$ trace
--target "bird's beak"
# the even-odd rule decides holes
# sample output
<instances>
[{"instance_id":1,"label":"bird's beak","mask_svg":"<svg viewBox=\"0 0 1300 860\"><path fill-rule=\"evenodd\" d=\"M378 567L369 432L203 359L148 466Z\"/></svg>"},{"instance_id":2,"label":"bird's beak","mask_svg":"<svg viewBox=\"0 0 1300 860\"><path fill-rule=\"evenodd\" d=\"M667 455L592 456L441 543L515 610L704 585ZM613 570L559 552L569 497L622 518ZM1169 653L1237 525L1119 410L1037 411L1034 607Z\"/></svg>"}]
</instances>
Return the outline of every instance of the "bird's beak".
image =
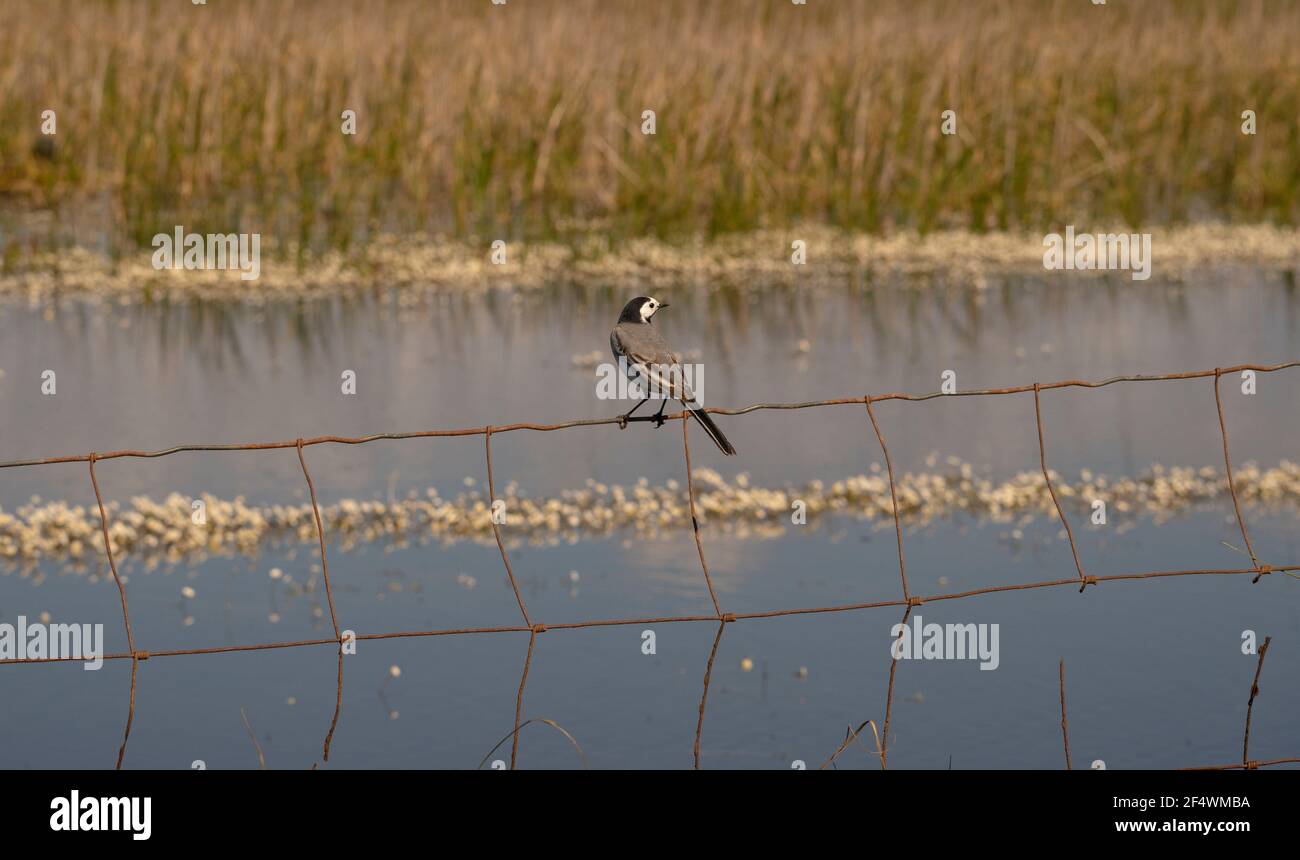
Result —
<instances>
[{"instance_id":1,"label":"bird's beak","mask_svg":"<svg viewBox=\"0 0 1300 860\"><path fill-rule=\"evenodd\" d=\"M661 302L659 305L658 309L662 310L670 306L668 305L670 304Z\"/></svg>"}]
</instances>

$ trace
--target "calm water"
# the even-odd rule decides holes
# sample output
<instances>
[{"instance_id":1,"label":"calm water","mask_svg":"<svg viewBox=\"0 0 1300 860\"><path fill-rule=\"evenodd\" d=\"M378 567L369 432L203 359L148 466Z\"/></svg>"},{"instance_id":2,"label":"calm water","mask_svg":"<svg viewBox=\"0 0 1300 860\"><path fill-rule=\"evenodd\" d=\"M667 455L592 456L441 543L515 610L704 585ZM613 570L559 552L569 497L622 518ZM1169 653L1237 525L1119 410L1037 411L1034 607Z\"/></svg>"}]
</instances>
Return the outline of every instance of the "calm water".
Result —
<instances>
[{"instance_id":1,"label":"calm water","mask_svg":"<svg viewBox=\"0 0 1300 860\"><path fill-rule=\"evenodd\" d=\"M442 296L401 308L380 298L258 308L203 306L0 308L0 460L210 441L259 441L605 416L618 410L594 398L593 369L573 358L608 350L608 332L627 294L558 285L545 293ZM921 606L924 621L999 624L1000 667L981 672L973 661L903 661L898 669L890 763L896 768L1061 767L1057 661L1066 659L1074 765L1102 759L1112 768L1189 766L1237 761L1255 657L1240 654L1241 631L1274 636L1251 729L1251 758L1300 756L1300 580L1274 575L1253 586L1247 577L1196 577L1005 593ZM690 284L658 295L672 304L657 324L681 351L700 351L711 406L936 390L946 369L963 389L1295 360L1300 312L1293 277L1235 270L1184 284L1007 280L988 290L848 283L807 293L779 287L715 293ZM819 766L859 722L883 718L894 608L728 624L716 657L702 737L704 767L788 767L795 758ZM366 641L348 658L329 767L475 767L512 728L527 633ZM328 647L154 659L141 664L126 768L257 767L241 709L273 769L317 764L335 711L337 657ZM524 718L551 719L575 736L590 767L689 767L714 623L656 625L657 654L641 653L643 625L548 632L538 637L524 698ZM321 597L268 576L278 566L297 584L311 580L318 551L311 545L149 571L123 560L137 644L152 651L315 638L331 634ZM331 571L341 625L363 633L517 624L520 616L494 545L331 548ZM1057 471L1136 475L1154 464L1223 466L1211 381L1199 380L1043 393L1048 460ZM532 617L544 623L711 613L691 532L644 543L619 534L550 547L518 544L510 556ZM747 612L897 598L900 589L892 532L844 517L765 540L704 531L704 547L724 611ZM118 660L93 673L72 665L0 667L0 767L113 767L126 722L131 665ZM769 487L862 474L881 457L863 408L849 406L719 419L741 456L724 459L696 432L695 463ZM599 482L683 479L680 430L642 425L494 436L495 473L536 497ZM881 404L877 411L899 471L923 470L930 454L959 456L997 480L1038 466L1032 395ZM1041 519L1010 544L1005 525L957 518L905 532L911 590L919 595L1074 576L1068 545ZM321 503L437 487L445 497L485 478L481 437L314 447L306 451ZM206 493L262 504L302 502L306 492L294 450L107 461L96 468L107 499ZM1159 525L1112 512L1108 527L1075 522L1080 551L1090 574L1246 565L1228 500ZM54 621L104 622L109 652L126 649L115 586L48 563L34 576L0 575L0 622L49 613ZM1222 382L1235 462L1295 459L1300 370L1262 376L1253 398ZM94 503L84 463L0 472L0 504L8 511L32 497ZM1257 554L1277 565L1300 559L1291 513L1247 511ZM582 762L564 735L537 722L522 730L521 767L580 767ZM841 767L876 766L861 747L838 759ZM42 370L57 371L57 396L40 395ZM340 394L340 373L357 372L357 395Z\"/></svg>"}]
</instances>

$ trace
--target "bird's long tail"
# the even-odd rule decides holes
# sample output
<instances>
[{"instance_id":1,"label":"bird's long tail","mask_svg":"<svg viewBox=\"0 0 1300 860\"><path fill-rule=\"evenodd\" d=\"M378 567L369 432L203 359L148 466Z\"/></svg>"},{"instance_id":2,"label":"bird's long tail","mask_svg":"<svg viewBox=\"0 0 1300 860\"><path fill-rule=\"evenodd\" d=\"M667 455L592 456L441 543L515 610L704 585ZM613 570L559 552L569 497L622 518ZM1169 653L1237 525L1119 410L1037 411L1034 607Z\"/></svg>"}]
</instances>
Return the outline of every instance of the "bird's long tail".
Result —
<instances>
[{"instance_id":1,"label":"bird's long tail","mask_svg":"<svg viewBox=\"0 0 1300 860\"><path fill-rule=\"evenodd\" d=\"M699 409L686 406L691 415L697 420L721 451L729 456L737 454L736 450L718 426L714 422L709 414Z\"/></svg>"}]
</instances>

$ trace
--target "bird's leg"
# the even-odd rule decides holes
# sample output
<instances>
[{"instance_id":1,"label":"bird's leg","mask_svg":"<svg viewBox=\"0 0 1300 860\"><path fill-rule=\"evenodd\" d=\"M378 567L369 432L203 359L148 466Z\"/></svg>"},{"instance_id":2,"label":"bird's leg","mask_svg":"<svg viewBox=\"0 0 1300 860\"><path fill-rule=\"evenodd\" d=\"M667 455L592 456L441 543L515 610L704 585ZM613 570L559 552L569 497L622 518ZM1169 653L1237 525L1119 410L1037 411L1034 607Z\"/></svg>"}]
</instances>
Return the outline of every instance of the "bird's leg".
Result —
<instances>
[{"instance_id":1,"label":"bird's leg","mask_svg":"<svg viewBox=\"0 0 1300 860\"><path fill-rule=\"evenodd\" d=\"M621 429L626 429L627 423L633 413L651 398L646 397L642 400L625 414L618 416L618 419Z\"/></svg>"},{"instance_id":2,"label":"bird's leg","mask_svg":"<svg viewBox=\"0 0 1300 860\"><path fill-rule=\"evenodd\" d=\"M662 398L660 408L654 417L655 424L656 428L662 427L665 422L663 415L667 404L667 398Z\"/></svg>"}]
</instances>

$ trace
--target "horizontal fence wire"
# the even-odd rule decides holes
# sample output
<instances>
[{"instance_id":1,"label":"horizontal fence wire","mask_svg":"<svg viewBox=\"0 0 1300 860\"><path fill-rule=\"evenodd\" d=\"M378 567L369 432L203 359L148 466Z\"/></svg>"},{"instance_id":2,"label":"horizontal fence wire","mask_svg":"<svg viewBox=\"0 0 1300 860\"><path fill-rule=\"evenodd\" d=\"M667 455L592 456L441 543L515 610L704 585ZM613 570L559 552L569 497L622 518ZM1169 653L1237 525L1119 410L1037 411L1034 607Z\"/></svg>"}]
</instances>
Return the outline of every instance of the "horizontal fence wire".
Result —
<instances>
[{"instance_id":1,"label":"horizontal fence wire","mask_svg":"<svg viewBox=\"0 0 1300 860\"><path fill-rule=\"evenodd\" d=\"M707 408L708 413L737 416L765 410L800 410L832 406L863 405L885 462L889 481L902 598L819 607L784 608L750 613L725 612L715 591L706 558L695 501L687 411L664 415L662 421L680 420L693 535L705 584L714 610L711 614L590 620L550 624L533 620L520 590L498 522L492 517L492 531L523 622L515 625L357 634L346 639L335 609L322 519L304 448L325 444L357 445L382 440L483 436L489 497L496 502L492 455L492 436L521 430L544 432L657 420L653 417L585 419L552 424L524 423L456 429L374 434L360 437L322 436L274 442L230 444L185 444L154 451L127 450L0 462L0 469L87 462L99 512L106 558L119 594L129 651L102 655L101 660L132 660L130 706L116 767L121 768L135 713L138 665L152 658L257 651L330 645L338 647L338 678L334 713L323 747L323 760L327 762L342 705L344 647L347 642L476 634L529 633L528 645L516 699L509 768L518 766L520 729L533 722L546 723L574 739L549 719L522 720L524 695L537 637L548 631L634 625L713 622L718 625L705 670L693 750L695 769L701 767L701 740L712 668L727 624L738 621L901 607L904 629L914 609L924 604L997 593L1078 585L1080 593L1101 583L1192 576L1252 576L1252 584L1269 574L1300 572L1300 563L1272 565L1260 562L1251 541L1237 494L1219 383L1222 376L1246 372L1269 373L1300 367L1300 360L1273 365L1245 364L1184 373L1117 376L1098 381L1066 380L1009 387L912 394L900 392L794 403L761 403L738 409ZM158 458L186 452L253 451L295 448L312 503L333 637L266 643L152 651L136 647L124 583L119 575L110 540L107 515L95 470L97 461L126 458ZM1042 421L1041 392L1069 388L1100 388L1124 382L1158 382L1212 378L1227 482L1236 522L1252 566L1226 569L1164 570L1097 575L1087 574L1048 469ZM1032 393L1041 473L1068 539L1076 576L1030 583L995 585L959 592L917 596L909 588L892 458L873 405L888 401L920 402L949 397L1001 396ZM829 767L869 724L877 740L871 752L887 770L895 681L899 661L891 656L883 724L879 734L872 719L853 730L822 768ZM1264 639L1248 703L1242 762L1193 768L1197 770L1255 769L1275 765L1300 763L1300 758L1249 760L1250 721L1270 638ZM1059 665L1061 720L1066 767L1072 769L1065 692L1064 660ZM34 664L84 661L88 656L5 659L0 664Z\"/></svg>"}]
</instances>

